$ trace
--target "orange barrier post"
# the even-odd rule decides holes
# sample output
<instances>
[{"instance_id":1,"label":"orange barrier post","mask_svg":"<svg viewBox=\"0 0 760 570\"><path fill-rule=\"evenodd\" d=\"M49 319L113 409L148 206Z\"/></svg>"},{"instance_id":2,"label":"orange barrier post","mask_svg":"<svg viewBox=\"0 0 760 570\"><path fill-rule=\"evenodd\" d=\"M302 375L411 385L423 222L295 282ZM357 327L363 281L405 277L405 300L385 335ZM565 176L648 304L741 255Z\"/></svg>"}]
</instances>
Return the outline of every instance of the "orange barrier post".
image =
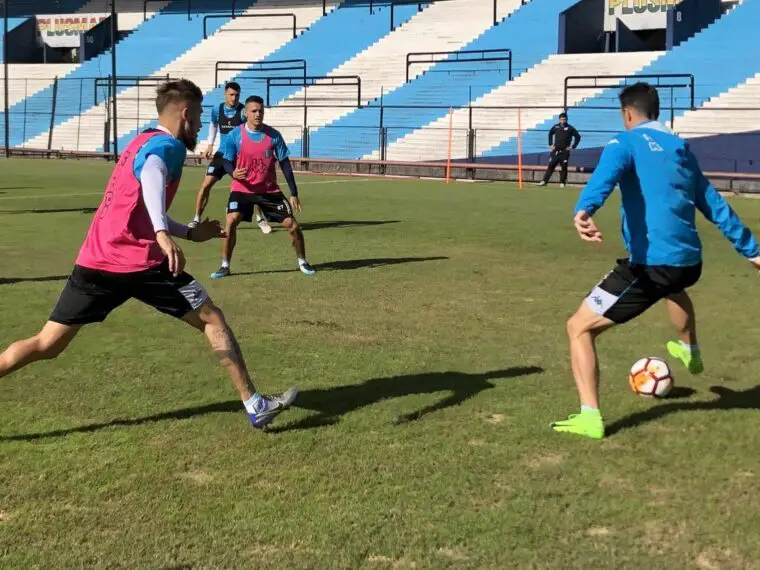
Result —
<instances>
[{"instance_id":1,"label":"orange barrier post","mask_svg":"<svg viewBox=\"0 0 760 570\"><path fill-rule=\"evenodd\" d=\"M518 188L521 189L523 188L523 173L522 150L521 109L518 109L518 133L517 137L518 155Z\"/></svg>"},{"instance_id":2,"label":"orange barrier post","mask_svg":"<svg viewBox=\"0 0 760 570\"><path fill-rule=\"evenodd\" d=\"M450 183L451 173L452 148L453 126L453 108L450 108L449 115L450 120L449 122L448 145L447 161L446 176L446 184Z\"/></svg>"}]
</instances>

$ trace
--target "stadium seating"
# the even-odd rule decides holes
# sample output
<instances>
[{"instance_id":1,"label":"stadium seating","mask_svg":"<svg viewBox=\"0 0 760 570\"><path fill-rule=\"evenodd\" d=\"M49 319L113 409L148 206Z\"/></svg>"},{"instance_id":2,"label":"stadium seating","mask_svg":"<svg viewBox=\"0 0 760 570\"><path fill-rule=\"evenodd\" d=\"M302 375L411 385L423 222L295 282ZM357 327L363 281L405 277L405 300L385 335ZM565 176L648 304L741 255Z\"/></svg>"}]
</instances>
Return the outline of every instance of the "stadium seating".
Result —
<instances>
[{"instance_id":1,"label":"stadium seating","mask_svg":"<svg viewBox=\"0 0 760 570\"><path fill-rule=\"evenodd\" d=\"M696 78L695 105L699 107L714 97L746 80L760 69L760 52L753 47L752 38L757 24L760 20L760 3L756 0L746 0L731 11L692 38L637 71L641 74L692 73ZM606 90L594 97L590 97L581 103L578 108L570 111L572 123L584 134L583 148L596 148L604 146L614 131L619 130L620 121L618 112L614 107L617 90ZM513 138L485 152L483 156L497 156L512 155L516 154L516 142ZM523 151L527 153L545 150L545 144L528 133ZM688 96L684 88L674 92L675 106L688 106ZM666 108L669 103L670 92L665 89L662 94L663 102L663 120L669 121L670 115ZM556 119L556 113L535 128L544 133ZM587 109L593 106L610 106L609 110ZM720 124L713 124L713 132L717 128L723 129L722 119ZM677 117L674 127L681 128ZM676 117L684 113L675 111Z\"/></svg>"},{"instance_id":2,"label":"stadium seating","mask_svg":"<svg viewBox=\"0 0 760 570\"><path fill-rule=\"evenodd\" d=\"M222 60L258 59L263 57L276 48L292 40L292 25L287 18L274 22L242 17L229 20L213 34L153 73L153 77L186 77L196 82L206 92L215 87L215 62ZM150 94L154 87L154 83L125 89L120 93L117 103L121 120L118 125L122 143L136 131L153 123L155 112ZM98 150L104 145L102 128L107 112L106 102L88 110L81 117L82 123L90 126L86 130L93 135L80 141L79 148L83 150ZM298 28L306 27L322 16L322 7L305 1L301 7L291 4L287 11L295 14ZM264 13L281 13L274 0L258 2L243 12L243 17ZM62 145L71 139L71 130L77 127L76 122L57 128L54 139ZM218 80L223 81L230 76L221 74ZM207 101L207 110L211 104Z\"/></svg>"},{"instance_id":3,"label":"stadium seating","mask_svg":"<svg viewBox=\"0 0 760 570\"><path fill-rule=\"evenodd\" d=\"M566 76L583 74L593 68L594 73L615 75L633 73L657 56L660 52L640 52L620 54L589 54L553 55L515 79L473 101L473 105L488 107L508 106L510 109L474 109L472 115L472 128L477 131L476 156L507 138L515 138L518 130L518 107L522 106L519 119L523 131L542 123L547 115L552 115L564 106L564 80ZM444 116L423 128L418 129L389 145L386 156L388 160L444 160L448 155L449 116ZM452 121L452 154L459 158L467 155L467 134L470 123L470 114L468 108L454 111ZM575 105L581 96L590 96L589 92L571 91L568 105ZM535 132L538 138L536 145L545 149L547 140L546 131ZM379 158L379 151L375 151L364 158Z\"/></svg>"},{"instance_id":4,"label":"stadium seating","mask_svg":"<svg viewBox=\"0 0 760 570\"><path fill-rule=\"evenodd\" d=\"M381 3L371 13L366 3L349 0L323 18L313 22L321 13L321 6L316 13L313 1L307 4L311 5L300 10L309 10L309 17L304 20L315 23L294 41L282 42L283 35L279 35L279 41L266 41L255 50L245 50L246 57L240 59L249 61L308 60L308 75L317 76L326 74L354 55L366 49L390 32L389 8ZM244 93L264 93L265 81L255 78L256 74L249 69L241 72L220 77L220 82L233 79L241 83ZM206 92L205 101L210 113L210 106L219 104L223 96L223 85L211 90L212 85L208 85L209 74L206 67L203 74L206 82L203 86ZM292 143L300 137L300 120L293 122L278 121L274 121ZM399 26L417 13L417 5L404 5L395 8L394 18ZM298 87L274 89L272 104L298 91ZM213 68L213 61L230 57L219 51L209 63ZM297 142L291 150L296 154L300 153L300 146ZM293 70L280 75L294 75ZM203 119L208 122L208 112ZM302 108L299 114L303 115Z\"/></svg>"},{"instance_id":5,"label":"stadium seating","mask_svg":"<svg viewBox=\"0 0 760 570\"><path fill-rule=\"evenodd\" d=\"M330 72L330 76L344 76L357 75L362 78L361 91L361 103L367 104L376 99L384 92L392 91L406 82L406 54L420 49L419 37L425 37L424 49L431 52L458 50L492 26L492 0L451 0L433 4L415 15L405 24ZM337 87L324 85L299 90L268 111L267 119L275 124L298 125L303 123L303 109L299 107L304 101L317 105L308 111L308 126L313 130L332 122L351 112L357 104L356 87ZM520 0L508 0L499 4L500 16L505 17L520 5ZM420 75L432 66L433 62L417 65L410 69L412 79Z\"/></svg>"},{"instance_id":6,"label":"stadium seating","mask_svg":"<svg viewBox=\"0 0 760 570\"><path fill-rule=\"evenodd\" d=\"M528 163L545 160L546 132L565 103L563 80L568 75L611 75L693 73L696 79L696 110L669 112L670 92L663 90L664 116L680 134L710 144L716 134L760 137L749 132L760 112L741 109L758 105L760 54L753 46L754 23L760 20L760 0L737 1L733 10L671 51L626 53L557 55L559 14L578 0L498 0L495 26L492 0L447 0L395 5L391 29L389 1L347 0L329 0L324 7L316 0L236 0L237 15L250 16L292 13L297 18L295 38L290 18L231 18L232 0L192 0L190 17L186 0L149 2L147 18L143 22L143 0L119 0L118 27L122 33L117 52L120 76L142 77L138 85L125 81L118 86L118 137L122 148L136 132L155 123L153 92L157 81L166 77L189 77L204 90L204 122L208 122L211 108L221 103L223 82L235 79L243 85L243 94L267 94L265 77L299 75L294 69L270 71L245 63L306 59L308 76L328 76L305 88L297 83L271 87L266 121L283 131L294 155L302 154L303 127L308 126L311 157L405 160L442 160L448 155L449 124L451 120L453 158L464 160L472 149L477 160L512 161L517 151L518 107L522 132L522 150ZM49 145L54 76L58 77L52 148L72 150L102 151L109 104L105 79L110 71L110 51L78 65L10 64L11 145L45 149ZM571 121L582 133L590 162L619 124L615 100L617 89L591 88L567 92ZM53 12L103 13L110 11L110 0L57 0ZM454 61L467 50L512 49L511 78L507 61ZM12 26L28 18L33 4L38 13L50 13L50 3L29 1L12 19ZM406 55L411 52L454 52L454 56L437 56L407 68ZM343 76L361 77L361 96L354 83L334 86L331 79ZM676 107L688 107L686 89L673 92ZM385 130L384 153L380 152L381 103ZM214 71L218 61L238 61L239 65ZM203 22L207 15L207 35L204 39ZM94 78L102 78L96 90Z\"/></svg>"},{"instance_id":7,"label":"stadium seating","mask_svg":"<svg viewBox=\"0 0 760 570\"><path fill-rule=\"evenodd\" d=\"M509 80L505 66L483 66L480 73L457 72L453 66L439 62L414 81L386 94L383 99L384 105L424 105L424 108L386 109L385 117L390 126L387 142L391 143L413 131L415 126L422 126L444 115L448 105L466 105L470 99L476 99ZM513 67L518 73L533 66L555 51L558 43L558 26L546 24L555 21L561 11L574 4L576 0L535 0L521 6L508 17L462 48L468 50L513 49ZM355 111L323 129L312 133L310 147L312 156L334 156L344 158L360 158L378 149L377 129L366 129L368 125L379 125L379 106L373 105Z\"/></svg>"},{"instance_id":8,"label":"stadium seating","mask_svg":"<svg viewBox=\"0 0 760 570\"><path fill-rule=\"evenodd\" d=\"M147 20L130 35L120 42L117 48L119 76L146 76L150 75L194 46L202 39L202 21L204 16L218 12L223 4L229 6L230 2L221 3L216 0L195 0L193 4L194 10L192 17L188 20L186 8L179 10L179 5L186 6L183 2L174 1L158 14ZM88 122L84 121L84 131L80 126L79 114L94 106L96 95L92 78L107 76L110 69L110 51L76 67L71 73L59 81L55 121L56 126L53 136L53 148L71 148L72 141L83 134L90 135ZM53 89L49 87L23 101L28 116L23 131L18 121L12 121L10 140L13 146L25 145L38 148L46 146L52 105ZM208 21L209 32L215 32L230 19L219 18ZM240 0L236 4L240 10L247 8L254 0ZM12 115L22 111L18 103L10 109ZM101 121L98 130L102 141L103 125ZM66 128L59 127L66 122Z\"/></svg>"}]
</instances>

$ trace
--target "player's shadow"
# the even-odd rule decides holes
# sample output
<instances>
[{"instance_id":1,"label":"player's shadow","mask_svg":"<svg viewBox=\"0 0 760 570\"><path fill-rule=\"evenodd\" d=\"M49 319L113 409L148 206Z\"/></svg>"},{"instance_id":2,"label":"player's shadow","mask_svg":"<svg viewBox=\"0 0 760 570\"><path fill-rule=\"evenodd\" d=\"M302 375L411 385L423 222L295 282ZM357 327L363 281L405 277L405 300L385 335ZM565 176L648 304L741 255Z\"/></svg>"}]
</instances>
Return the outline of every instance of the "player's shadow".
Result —
<instances>
[{"instance_id":1,"label":"player's shadow","mask_svg":"<svg viewBox=\"0 0 760 570\"><path fill-rule=\"evenodd\" d=\"M668 402L643 411L634 413L606 426L606 433L610 435L654 421L675 413L699 411L747 409L760 410L760 385L743 391L736 391L723 386L711 386L710 391L718 397L712 401L690 402Z\"/></svg>"},{"instance_id":2,"label":"player's shadow","mask_svg":"<svg viewBox=\"0 0 760 570\"><path fill-rule=\"evenodd\" d=\"M430 257L379 258L361 259L332 261L313 265L317 272L323 271L352 270L367 268L372 268L411 263L448 260L450 258L443 256L434 256ZM233 275L241 276L248 275L291 273L299 269L287 269L285 270L271 270L251 272L235 273Z\"/></svg>"},{"instance_id":3,"label":"player's shadow","mask_svg":"<svg viewBox=\"0 0 760 570\"><path fill-rule=\"evenodd\" d=\"M0 277L0 285L6 285L19 283L32 282L41 282L60 281L68 279L68 275L59 275L57 276L50 276L28 277Z\"/></svg>"},{"instance_id":4,"label":"player's shadow","mask_svg":"<svg viewBox=\"0 0 760 570\"><path fill-rule=\"evenodd\" d=\"M414 374L371 379L358 384L302 391L293 406L317 412L301 420L287 425L270 428L271 432L281 432L314 428L338 423L343 415L385 400L417 394L431 394L441 392L450 393L436 402L409 413L403 414L394 419L394 424L405 424L419 419L431 413L461 404L481 392L494 387L493 381L543 373L543 368L534 366L526 366L473 374L451 371Z\"/></svg>"},{"instance_id":5,"label":"player's shadow","mask_svg":"<svg viewBox=\"0 0 760 570\"><path fill-rule=\"evenodd\" d=\"M398 417L395 423L405 423L419 419L430 413L460 404L484 390L495 387L491 381L541 373L543 369L539 367L517 367L478 374L450 372L424 373L372 379L359 384L323 389L306 390L300 393L294 406L319 412L297 422L278 428L270 428L271 433L312 428L337 423L342 415L384 400L415 394L430 394L447 390L451 394L437 402L410 413ZM0 437L0 442L23 441L34 441L49 438L63 437L79 433L89 433L111 428L137 426L156 422L187 419L208 414L233 412L243 414L243 408L239 399L200 406L195 406L138 418L121 419L44 432Z\"/></svg>"},{"instance_id":6,"label":"player's shadow","mask_svg":"<svg viewBox=\"0 0 760 570\"><path fill-rule=\"evenodd\" d=\"M300 223L300 225L304 231L313 231L322 229L359 227L374 226L399 223L399 220L353 220L349 221L343 220L336 220L334 221L327 221L305 222Z\"/></svg>"},{"instance_id":7,"label":"player's shadow","mask_svg":"<svg viewBox=\"0 0 760 570\"><path fill-rule=\"evenodd\" d=\"M361 227L400 223L399 220L333 220L329 221L301 222L299 224L304 231L312 231L324 229ZM241 226L238 229L250 230L259 228L249 225Z\"/></svg>"},{"instance_id":8,"label":"player's shadow","mask_svg":"<svg viewBox=\"0 0 760 570\"><path fill-rule=\"evenodd\" d=\"M214 413L238 412L242 414L243 408L240 400L231 400L223 402L200 406L195 406L173 411L138 418L124 419L116 419L108 422L96 423L76 427L29 434L0 437L0 442L19 441L33 441L48 438L64 437L73 434L94 432L114 427L124 427L135 426L163 421L188 419L194 417Z\"/></svg>"},{"instance_id":9,"label":"player's shadow","mask_svg":"<svg viewBox=\"0 0 760 570\"><path fill-rule=\"evenodd\" d=\"M45 209L33 209L11 210L0 210L0 214L40 214L63 213L79 212L83 214L91 214L97 211L97 207L81 207L77 208L67 208Z\"/></svg>"}]
</instances>

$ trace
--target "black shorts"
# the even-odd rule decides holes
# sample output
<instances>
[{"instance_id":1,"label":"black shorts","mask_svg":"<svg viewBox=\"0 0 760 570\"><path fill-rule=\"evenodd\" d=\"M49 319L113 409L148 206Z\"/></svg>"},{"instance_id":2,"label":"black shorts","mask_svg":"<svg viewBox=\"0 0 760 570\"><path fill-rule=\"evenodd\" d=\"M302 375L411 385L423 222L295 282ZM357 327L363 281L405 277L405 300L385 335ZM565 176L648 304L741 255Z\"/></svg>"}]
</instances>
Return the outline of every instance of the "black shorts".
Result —
<instances>
[{"instance_id":1,"label":"black shorts","mask_svg":"<svg viewBox=\"0 0 760 570\"><path fill-rule=\"evenodd\" d=\"M190 275L184 272L176 277L171 274L166 260L163 264L145 271L130 273L115 273L92 269L76 265L65 286L51 315L49 320L66 325L80 325L104 321L109 313L131 298L136 299L166 314L179 318L198 308L209 298L203 286Z\"/></svg>"},{"instance_id":2,"label":"black shorts","mask_svg":"<svg viewBox=\"0 0 760 570\"><path fill-rule=\"evenodd\" d=\"M253 220L253 214L254 206L259 206L262 214L267 220L278 223L282 223L285 219L293 217L292 209L289 201L282 192L275 192L260 194L253 194L241 192L231 192L228 200L227 213L231 213L240 212L243 221L250 222Z\"/></svg>"},{"instance_id":3,"label":"black shorts","mask_svg":"<svg viewBox=\"0 0 760 570\"><path fill-rule=\"evenodd\" d=\"M224 161L222 152L216 152L209 163L206 174L208 176L212 176L218 180L221 180L226 174L224 167Z\"/></svg>"},{"instance_id":4,"label":"black shorts","mask_svg":"<svg viewBox=\"0 0 760 570\"><path fill-rule=\"evenodd\" d=\"M701 275L702 264L684 267L670 266L651 266L631 264L628 259L619 260L617 265L592 291L585 300L588 305L596 314L607 318L617 324L622 324L638 316L662 299L681 292L697 283Z\"/></svg>"}]
</instances>

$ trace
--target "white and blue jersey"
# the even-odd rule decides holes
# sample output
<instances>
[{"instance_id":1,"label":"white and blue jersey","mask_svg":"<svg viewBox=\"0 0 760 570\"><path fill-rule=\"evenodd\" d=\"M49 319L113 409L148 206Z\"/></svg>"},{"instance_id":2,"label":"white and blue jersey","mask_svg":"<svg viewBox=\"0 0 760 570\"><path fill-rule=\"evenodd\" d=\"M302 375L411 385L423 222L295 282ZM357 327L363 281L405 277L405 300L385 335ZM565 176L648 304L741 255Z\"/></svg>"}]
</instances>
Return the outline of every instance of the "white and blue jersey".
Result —
<instances>
[{"instance_id":1,"label":"white and blue jersey","mask_svg":"<svg viewBox=\"0 0 760 570\"><path fill-rule=\"evenodd\" d=\"M133 171L136 178L140 180L143 167L149 156L155 155L162 159L167 168L168 176L168 182L179 180L181 177L186 156L187 150L184 144L180 141L171 136L154 136L147 141L138 151L133 162Z\"/></svg>"},{"instance_id":2,"label":"white and blue jersey","mask_svg":"<svg viewBox=\"0 0 760 570\"><path fill-rule=\"evenodd\" d=\"M631 263L652 266L666 266L685 267L700 264L702 260L702 247L696 227L696 209L717 226L739 253L748 258L758 257L757 241L729 205L705 177L687 143L659 122L645 121L633 129L615 136L604 149L599 164L581 194L575 209L593 215L604 203L616 186L620 186L622 198L622 233Z\"/></svg>"}]
</instances>

